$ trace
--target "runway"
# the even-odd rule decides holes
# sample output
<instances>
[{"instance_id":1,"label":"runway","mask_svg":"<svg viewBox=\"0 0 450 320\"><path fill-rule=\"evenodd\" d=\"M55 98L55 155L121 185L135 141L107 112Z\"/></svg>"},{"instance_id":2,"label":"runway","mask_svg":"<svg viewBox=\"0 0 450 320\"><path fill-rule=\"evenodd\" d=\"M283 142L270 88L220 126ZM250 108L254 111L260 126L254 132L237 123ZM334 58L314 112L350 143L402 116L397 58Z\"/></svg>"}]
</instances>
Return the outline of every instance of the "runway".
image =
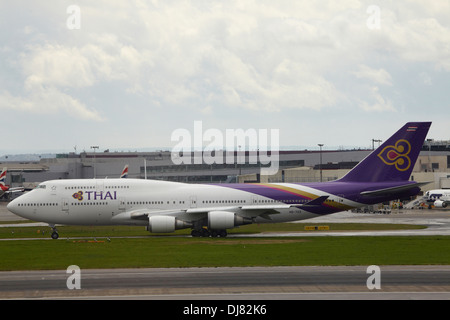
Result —
<instances>
[{"instance_id":1,"label":"runway","mask_svg":"<svg viewBox=\"0 0 450 320\"><path fill-rule=\"evenodd\" d=\"M182 300L274 300L349 299L450 299L450 266L380 266L380 289L369 289L366 280L373 274L364 266L341 266L339 267L257 267L235 268L206 268L130 269L80 270L80 289L68 289L67 280L72 274L62 270L50 271L0 272L0 299L144 299L165 300L169 299Z\"/></svg>"},{"instance_id":2,"label":"runway","mask_svg":"<svg viewBox=\"0 0 450 320\"><path fill-rule=\"evenodd\" d=\"M81 289L68 290L66 281L70 275L65 270L45 271L12 271L0 272L0 299L98 299L199 300L348 300L437 299L450 299L450 266L380 266L381 274L381 289L370 290L367 286L367 266L311 267L291 267L206 268L132 269L110 269L100 270L82 269L80 275ZM345 212L309 220L307 222L322 224L335 222L394 223L401 223L427 225L427 229L415 230L383 231L321 232L275 233L261 234L257 236L342 236L365 235L450 235L450 211L427 210L398 212L387 215L377 214L359 214ZM4 206L0 206L0 220L19 220L14 215L10 216L4 212ZM244 235L233 235L233 237L244 237Z\"/></svg>"}]
</instances>

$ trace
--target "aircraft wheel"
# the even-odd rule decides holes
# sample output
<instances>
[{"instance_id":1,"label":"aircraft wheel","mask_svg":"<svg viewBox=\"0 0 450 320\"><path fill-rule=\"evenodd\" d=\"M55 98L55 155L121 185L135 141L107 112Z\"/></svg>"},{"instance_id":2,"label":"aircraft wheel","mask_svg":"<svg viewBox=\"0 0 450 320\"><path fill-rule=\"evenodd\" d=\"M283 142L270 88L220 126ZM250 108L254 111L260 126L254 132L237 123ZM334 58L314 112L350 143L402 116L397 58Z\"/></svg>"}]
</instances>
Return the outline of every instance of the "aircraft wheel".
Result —
<instances>
[{"instance_id":1,"label":"aircraft wheel","mask_svg":"<svg viewBox=\"0 0 450 320\"><path fill-rule=\"evenodd\" d=\"M209 237L211 235L209 231L208 230L203 228L201 231L201 236L204 237Z\"/></svg>"},{"instance_id":2,"label":"aircraft wheel","mask_svg":"<svg viewBox=\"0 0 450 320\"><path fill-rule=\"evenodd\" d=\"M59 235L57 231L56 226L53 224L49 224L49 225L52 229L53 233L52 231L51 238L54 239L58 239Z\"/></svg>"},{"instance_id":3,"label":"aircraft wheel","mask_svg":"<svg viewBox=\"0 0 450 320\"><path fill-rule=\"evenodd\" d=\"M191 232L192 237L200 237L201 235L201 231L196 229L193 229Z\"/></svg>"},{"instance_id":4,"label":"aircraft wheel","mask_svg":"<svg viewBox=\"0 0 450 320\"><path fill-rule=\"evenodd\" d=\"M211 230L211 237L218 237L223 238L227 236L227 231L224 229L220 229L222 230Z\"/></svg>"}]
</instances>

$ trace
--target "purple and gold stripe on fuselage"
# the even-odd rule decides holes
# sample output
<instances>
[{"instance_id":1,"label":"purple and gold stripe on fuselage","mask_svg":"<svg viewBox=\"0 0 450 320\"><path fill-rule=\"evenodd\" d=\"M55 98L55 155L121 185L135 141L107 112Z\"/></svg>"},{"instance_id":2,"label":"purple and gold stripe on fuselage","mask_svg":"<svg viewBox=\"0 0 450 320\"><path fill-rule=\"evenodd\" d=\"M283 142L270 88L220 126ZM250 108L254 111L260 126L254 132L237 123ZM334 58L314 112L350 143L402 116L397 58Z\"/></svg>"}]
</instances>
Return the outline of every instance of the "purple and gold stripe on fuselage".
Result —
<instances>
[{"instance_id":1,"label":"purple and gold stripe on fuselage","mask_svg":"<svg viewBox=\"0 0 450 320\"><path fill-rule=\"evenodd\" d=\"M261 196L277 201L293 205L300 204L298 205L304 204L321 196L295 187L291 185L264 183L250 183L248 184L226 184L220 186L224 186L235 189L248 192L253 194ZM354 208L348 205L328 199L321 206L305 207L301 209L315 213L331 213L349 210Z\"/></svg>"}]
</instances>

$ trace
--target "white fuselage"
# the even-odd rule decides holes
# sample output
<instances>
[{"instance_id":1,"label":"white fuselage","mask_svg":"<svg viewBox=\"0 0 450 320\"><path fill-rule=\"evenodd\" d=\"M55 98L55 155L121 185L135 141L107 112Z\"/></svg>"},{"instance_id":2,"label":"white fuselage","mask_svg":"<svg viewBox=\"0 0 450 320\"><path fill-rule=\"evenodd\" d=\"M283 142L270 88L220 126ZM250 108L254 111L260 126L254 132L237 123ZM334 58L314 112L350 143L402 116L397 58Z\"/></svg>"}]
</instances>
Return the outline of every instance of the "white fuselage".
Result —
<instances>
[{"instance_id":1,"label":"white fuselage","mask_svg":"<svg viewBox=\"0 0 450 320\"><path fill-rule=\"evenodd\" d=\"M8 205L8 209L19 216L35 221L41 221L53 224L82 225L112 225L116 224L133 225L148 225L148 220L131 219L132 216L144 211L148 217L153 214L174 216L183 221L195 221L201 218L205 211L215 210L230 211L243 216L248 215L248 210L242 210L251 207L252 210L262 210L277 207L278 213L255 218L255 223L292 221L313 218L316 214L285 204L290 201L278 201L246 191L214 185L189 184L173 182L132 179L92 179L90 180L55 180L42 183L34 190L16 199ZM330 204L333 202L342 206L355 207L361 205L312 188L296 185L295 188L299 188L313 196L330 195Z\"/></svg>"},{"instance_id":2,"label":"white fuselage","mask_svg":"<svg viewBox=\"0 0 450 320\"><path fill-rule=\"evenodd\" d=\"M437 189L435 190L430 190L425 193L424 197L427 201L432 202L437 200L450 201L450 189Z\"/></svg>"}]
</instances>

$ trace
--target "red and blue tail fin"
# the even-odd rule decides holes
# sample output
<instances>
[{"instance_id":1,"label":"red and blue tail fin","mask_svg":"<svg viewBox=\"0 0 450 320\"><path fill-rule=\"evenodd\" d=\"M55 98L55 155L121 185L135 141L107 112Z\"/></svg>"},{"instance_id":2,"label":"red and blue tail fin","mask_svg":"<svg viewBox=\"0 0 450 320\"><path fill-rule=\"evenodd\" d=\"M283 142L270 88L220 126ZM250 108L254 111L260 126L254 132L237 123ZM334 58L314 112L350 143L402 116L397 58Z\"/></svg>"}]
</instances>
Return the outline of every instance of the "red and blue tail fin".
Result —
<instances>
[{"instance_id":1,"label":"red and blue tail fin","mask_svg":"<svg viewBox=\"0 0 450 320\"><path fill-rule=\"evenodd\" d=\"M128 176L128 166L129 168L128 164L126 165L125 166L121 174L120 178L127 178Z\"/></svg>"},{"instance_id":2,"label":"red and blue tail fin","mask_svg":"<svg viewBox=\"0 0 450 320\"><path fill-rule=\"evenodd\" d=\"M7 168L5 167L0 174L0 185L5 186L6 182L6 180Z\"/></svg>"},{"instance_id":3,"label":"red and blue tail fin","mask_svg":"<svg viewBox=\"0 0 450 320\"><path fill-rule=\"evenodd\" d=\"M338 181L347 182L373 182L396 181L408 181L423 144L432 122L411 122L406 124L378 148L370 154L342 178Z\"/></svg>"}]
</instances>

